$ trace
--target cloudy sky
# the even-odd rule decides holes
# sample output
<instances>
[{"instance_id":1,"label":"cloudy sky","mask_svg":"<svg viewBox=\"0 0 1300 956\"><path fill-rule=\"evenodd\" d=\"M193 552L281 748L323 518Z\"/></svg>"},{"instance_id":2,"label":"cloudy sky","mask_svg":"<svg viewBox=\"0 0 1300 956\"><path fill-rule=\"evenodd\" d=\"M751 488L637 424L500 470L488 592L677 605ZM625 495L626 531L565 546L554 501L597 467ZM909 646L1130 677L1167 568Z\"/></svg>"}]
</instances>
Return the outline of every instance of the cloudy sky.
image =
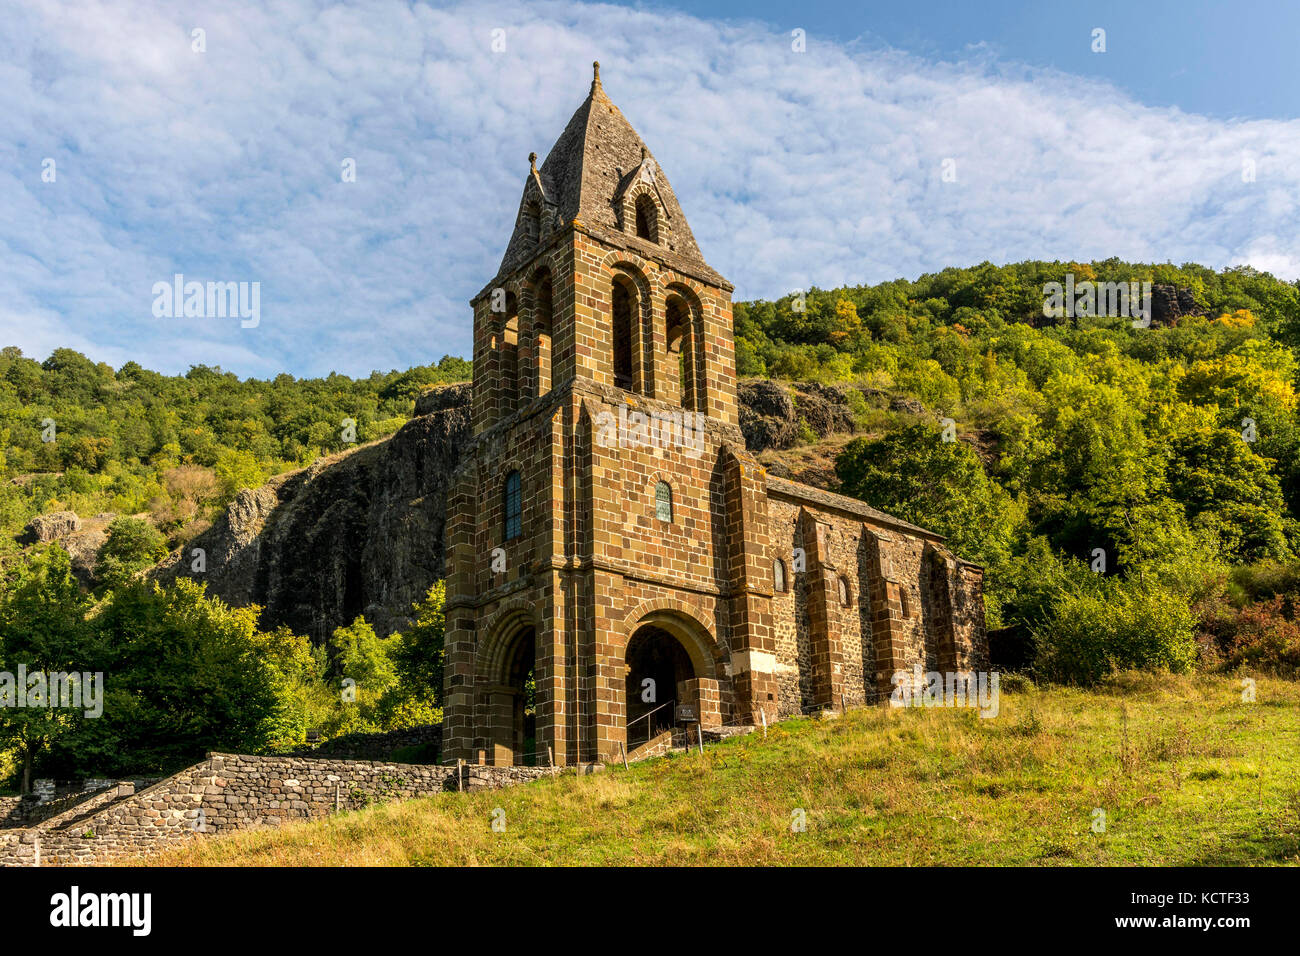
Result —
<instances>
[{"instance_id":1,"label":"cloudy sky","mask_svg":"<svg viewBox=\"0 0 1300 956\"><path fill-rule=\"evenodd\" d=\"M856 2L840 13L813 4L625 5L504 0L431 5L385 0L339 4L286 0L272 4L0 0L0 341L41 359L62 345L118 366L129 360L169 373L203 363L258 377L399 369L470 351L470 297L494 275L513 221L530 151L544 155L588 90L591 60L600 59L605 89L657 154L710 263L737 285L736 298L777 297L796 288L870 282L992 260L1108 258L1254 266L1289 280L1300 277L1300 99L1279 95L1294 91L1294 52L1273 47L1295 31L1240 12L1219 28L1188 5L1140 15L1118 7L1078 16L1015 17L1016 3L997 5L998 16L936 15L946 5L888 4L880 18ZM153 286L179 272L191 281L260 282L260 324L244 329L238 319L155 317ZM1106 53L1092 53L1094 27L1105 29ZM356 182L343 182L344 160L355 160ZM793 29L805 30L804 50L794 50Z\"/></svg>"}]
</instances>

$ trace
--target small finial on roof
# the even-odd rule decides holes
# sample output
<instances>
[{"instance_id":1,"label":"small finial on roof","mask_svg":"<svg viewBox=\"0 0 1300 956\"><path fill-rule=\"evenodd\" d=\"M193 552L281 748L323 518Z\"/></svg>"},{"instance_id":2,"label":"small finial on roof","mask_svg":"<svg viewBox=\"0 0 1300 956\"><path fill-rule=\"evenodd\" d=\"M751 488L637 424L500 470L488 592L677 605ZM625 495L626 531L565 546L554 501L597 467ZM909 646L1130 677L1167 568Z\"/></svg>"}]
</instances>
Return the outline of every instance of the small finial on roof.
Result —
<instances>
[{"instance_id":1,"label":"small finial on roof","mask_svg":"<svg viewBox=\"0 0 1300 956\"><path fill-rule=\"evenodd\" d=\"M530 170L532 172L536 172L536 164L535 166L537 155L535 152L530 152L529 156Z\"/></svg>"},{"instance_id":2,"label":"small finial on roof","mask_svg":"<svg viewBox=\"0 0 1300 956\"><path fill-rule=\"evenodd\" d=\"M646 157L647 153L646 147L643 144L640 148L641 155L641 159L644 161Z\"/></svg>"},{"instance_id":3,"label":"small finial on roof","mask_svg":"<svg viewBox=\"0 0 1300 956\"><path fill-rule=\"evenodd\" d=\"M599 87L600 87L600 66L599 61L593 61L593 78L592 87L593 91Z\"/></svg>"}]
</instances>

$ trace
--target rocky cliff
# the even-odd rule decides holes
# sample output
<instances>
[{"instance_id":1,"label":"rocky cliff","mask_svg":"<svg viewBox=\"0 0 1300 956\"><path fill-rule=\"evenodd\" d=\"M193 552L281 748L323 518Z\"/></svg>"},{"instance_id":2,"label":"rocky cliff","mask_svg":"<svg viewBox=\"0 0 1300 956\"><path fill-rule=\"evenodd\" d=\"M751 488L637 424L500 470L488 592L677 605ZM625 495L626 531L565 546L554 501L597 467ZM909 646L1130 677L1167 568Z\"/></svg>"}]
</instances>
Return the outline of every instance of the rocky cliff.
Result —
<instances>
[{"instance_id":1,"label":"rocky cliff","mask_svg":"<svg viewBox=\"0 0 1300 956\"><path fill-rule=\"evenodd\" d=\"M234 605L261 604L263 628L285 625L318 641L362 613L381 636L405 627L412 607L443 574L445 499L451 475L470 436L469 385L438 388L419 397L414 418L393 436L317 462L305 469L281 475L259 489L242 491L215 525L171 556L153 573L163 581L183 574L208 583L209 592ZM773 454L811 439L843 438L854 430L848 386L782 385L768 381L741 383L741 427L751 451ZM776 467L777 474L824 484L825 468L806 473ZM876 392L864 393L870 403L889 408L891 398ZM203 550L206 571L194 572L194 548Z\"/></svg>"},{"instance_id":2,"label":"rocky cliff","mask_svg":"<svg viewBox=\"0 0 1300 956\"><path fill-rule=\"evenodd\" d=\"M391 437L321 460L306 469L281 475L259 489L242 491L215 525L171 556L154 572L164 581L183 574L208 583L209 592L235 605L263 605L262 627L285 625L318 641L362 613L381 635L402 628L412 607L443 574L442 546L447 482L470 435L468 384L434 390L421 397L416 416ZM194 549L202 549L206 570L196 573Z\"/></svg>"}]
</instances>

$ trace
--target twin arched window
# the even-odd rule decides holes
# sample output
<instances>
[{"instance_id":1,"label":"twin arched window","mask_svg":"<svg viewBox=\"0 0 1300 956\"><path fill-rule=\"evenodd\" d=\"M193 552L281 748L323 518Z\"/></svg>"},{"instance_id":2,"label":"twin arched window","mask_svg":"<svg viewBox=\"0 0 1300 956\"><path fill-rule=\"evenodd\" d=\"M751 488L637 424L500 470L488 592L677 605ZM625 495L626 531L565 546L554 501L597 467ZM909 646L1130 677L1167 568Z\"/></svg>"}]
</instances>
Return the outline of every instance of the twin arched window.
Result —
<instances>
[{"instance_id":1,"label":"twin arched window","mask_svg":"<svg viewBox=\"0 0 1300 956\"><path fill-rule=\"evenodd\" d=\"M504 537L506 542L519 538L522 534L522 510L521 479L520 474L517 470L510 472L505 481L503 498L504 510Z\"/></svg>"}]
</instances>

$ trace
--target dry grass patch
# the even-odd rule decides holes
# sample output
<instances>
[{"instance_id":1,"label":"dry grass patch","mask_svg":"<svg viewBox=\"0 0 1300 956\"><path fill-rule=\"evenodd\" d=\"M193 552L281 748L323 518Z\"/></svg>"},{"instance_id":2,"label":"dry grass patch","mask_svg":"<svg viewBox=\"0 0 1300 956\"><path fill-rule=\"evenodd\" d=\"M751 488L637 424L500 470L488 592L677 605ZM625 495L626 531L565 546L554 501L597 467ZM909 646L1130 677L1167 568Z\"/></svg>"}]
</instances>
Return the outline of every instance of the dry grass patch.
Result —
<instances>
[{"instance_id":1,"label":"dry grass patch","mask_svg":"<svg viewBox=\"0 0 1300 956\"><path fill-rule=\"evenodd\" d=\"M444 795L342 815L332 819L196 842L151 862L173 865L862 865L1005 864L1014 865L1259 864L1300 862L1300 685L1258 678L1256 704L1242 702L1240 683L1234 679L1124 674L1098 689L1040 688L1002 695L999 716L985 720L968 711L872 708L829 719L802 718L783 722L768 731L706 747L705 754L674 755L585 777L563 775L505 791ZM504 812L505 831L494 832L490 823L497 808ZM796 811L803 811L807 831L791 829ZM1104 812L1105 829L1094 832L1097 811Z\"/></svg>"}]
</instances>

